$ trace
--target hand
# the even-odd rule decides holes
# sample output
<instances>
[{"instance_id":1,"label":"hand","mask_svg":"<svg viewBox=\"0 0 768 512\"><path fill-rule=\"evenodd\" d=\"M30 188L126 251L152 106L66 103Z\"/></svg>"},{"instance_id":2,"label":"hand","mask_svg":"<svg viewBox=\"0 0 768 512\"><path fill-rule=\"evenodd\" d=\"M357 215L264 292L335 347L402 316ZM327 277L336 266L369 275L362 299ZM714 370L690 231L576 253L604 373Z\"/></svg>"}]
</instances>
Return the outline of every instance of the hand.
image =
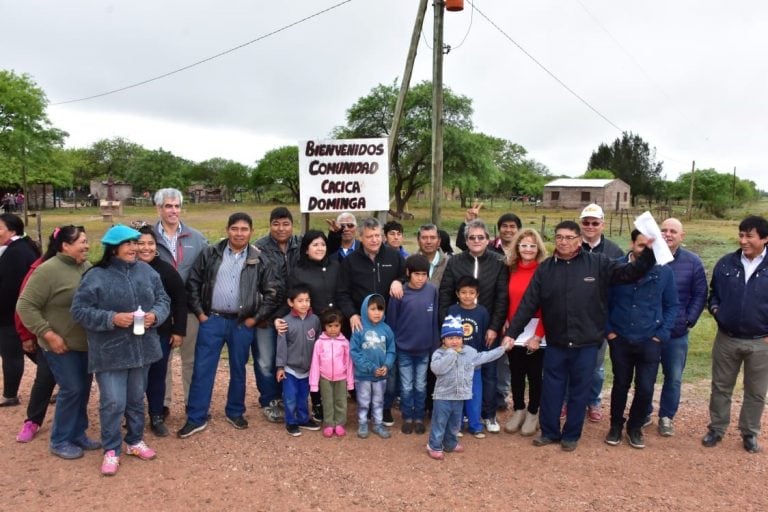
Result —
<instances>
[{"instance_id":1,"label":"hand","mask_svg":"<svg viewBox=\"0 0 768 512\"><path fill-rule=\"evenodd\" d=\"M153 313L147 313L144 318L144 325L145 329L148 329L152 327L155 323L157 319L156 315Z\"/></svg>"},{"instance_id":2,"label":"hand","mask_svg":"<svg viewBox=\"0 0 768 512\"><path fill-rule=\"evenodd\" d=\"M491 329L490 329L486 332L485 341L486 347L490 348L492 346L496 339L498 335L496 331Z\"/></svg>"},{"instance_id":3,"label":"hand","mask_svg":"<svg viewBox=\"0 0 768 512\"><path fill-rule=\"evenodd\" d=\"M243 323L245 327L249 328L253 328L256 324L256 322L255 318L251 317L249 317L245 319Z\"/></svg>"},{"instance_id":4,"label":"hand","mask_svg":"<svg viewBox=\"0 0 768 512\"><path fill-rule=\"evenodd\" d=\"M52 331L48 331L43 337L48 344L52 353L59 354L64 354L69 350L64 341L58 334Z\"/></svg>"},{"instance_id":5,"label":"hand","mask_svg":"<svg viewBox=\"0 0 768 512\"><path fill-rule=\"evenodd\" d=\"M387 369L386 365L376 369L374 373L375 377L386 377L387 375Z\"/></svg>"},{"instance_id":6,"label":"hand","mask_svg":"<svg viewBox=\"0 0 768 512\"><path fill-rule=\"evenodd\" d=\"M27 339L22 341L22 347L23 351L29 354L32 354L36 352L37 348L37 344L36 340L33 338L31 339Z\"/></svg>"},{"instance_id":7,"label":"hand","mask_svg":"<svg viewBox=\"0 0 768 512\"><path fill-rule=\"evenodd\" d=\"M183 342L183 338L181 335L173 334L170 338L170 346L173 350L173 348L177 348L181 346Z\"/></svg>"},{"instance_id":8,"label":"hand","mask_svg":"<svg viewBox=\"0 0 768 512\"><path fill-rule=\"evenodd\" d=\"M537 337L538 336L533 336L525 342L525 346L527 347L528 351L533 352L539 349L540 348L541 338Z\"/></svg>"},{"instance_id":9,"label":"hand","mask_svg":"<svg viewBox=\"0 0 768 512\"><path fill-rule=\"evenodd\" d=\"M617 333L613 332L611 332L606 335L606 339L610 341L615 339L618 337Z\"/></svg>"},{"instance_id":10,"label":"hand","mask_svg":"<svg viewBox=\"0 0 768 512\"><path fill-rule=\"evenodd\" d=\"M284 334L288 330L288 326L286 321L282 318L278 318L274 320L274 326L277 334L280 335Z\"/></svg>"},{"instance_id":11,"label":"hand","mask_svg":"<svg viewBox=\"0 0 768 512\"><path fill-rule=\"evenodd\" d=\"M482 203L476 203L466 211L465 216L465 222L469 222L478 218L479 216L479 211L482 206Z\"/></svg>"},{"instance_id":12,"label":"hand","mask_svg":"<svg viewBox=\"0 0 768 512\"><path fill-rule=\"evenodd\" d=\"M276 371L276 378L277 382L280 382L286 378L285 374L285 370L281 368Z\"/></svg>"},{"instance_id":13,"label":"hand","mask_svg":"<svg viewBox=\"0 0 768 512\"><path fill-rule=\"evenodd\" d=\"M404 292L402 283L398 280L394 280L391 284L390 289L390 296L400 300L403 296Z\"/></svg>"},{"instance_id":14,"label":"hand","mask_svg":"<svg viewBox=\"0 0 768 512\"><path fill-rule=\"evenodd\" d=\"M506 351L509 351L514 345L515 341L516 340L508 336L504 336L502 340L502 346L504 346Z\"/></svg>"},{"instance_id":15,"label":"hand","mask_svg":"<svg viewBox=\"0 0 768 512\"><path fill-rule=\"evenodd\" d=\"M362 324L360 315L355 314L351 316L349 320L350 326L353 332L362 331Z\"/></svg>"},{"instance_id":16,"label":"hand","mask_svg":"<svg viewBox=\"0 0 768 512\"><path fill-rule=\"evenodd\" d=\"M202 312L199 316L198 314L198 320L201 324L207 321L209 317L203 313Z\"/></svg>"},{"instance_id":17,"label":"hand","mask_svg":"<svg viewBox=\"0 0 768 512\"><path fill-rule=\"evenodd\" d=\"M329 227L328 226L329 231L334 232L342 231L341 230L341 226L337 223L335 219L325 219L325 220Z\"/></svg>"},{"instance_id":18,"label":"hand","mask_svg":"<svg viewBox=\"0 0 768 512\"><path fill-rule=\"evenodd\" d=\"M133 326L133 312L127 312L123 313L115 313L112 320L115 327L123 328L127 328Z\"/></svg>"}]
</instances>

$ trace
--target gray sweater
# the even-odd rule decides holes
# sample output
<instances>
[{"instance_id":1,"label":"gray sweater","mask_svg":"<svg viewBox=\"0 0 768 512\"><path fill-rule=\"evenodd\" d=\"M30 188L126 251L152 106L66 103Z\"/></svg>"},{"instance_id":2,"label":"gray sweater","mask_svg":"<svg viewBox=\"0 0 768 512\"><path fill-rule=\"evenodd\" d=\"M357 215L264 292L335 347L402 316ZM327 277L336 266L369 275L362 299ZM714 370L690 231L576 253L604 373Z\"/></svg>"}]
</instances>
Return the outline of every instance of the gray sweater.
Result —
<instances>
[{"instance_id":1,"label":"gray sweater","mask_svg":"<svg viewBox=\"0 0 768 512\"><path fill-rule=\"evenodd\" d=\"M315 341L322 331L321 325L318 317L309 311L304 320L292 312L282 318L287 322L287 329L286 333L278 336L276 351L276 367L289 369L292 374L299 378L308 377Z\"/></svg>"},{"instance_id":2,"label":"gray sweater","mask_svg":"<svg viewBox=\"0 0 768 512\"><path fill-rule=\"evenodd\" d=\"M433 396L433 400L467 400L472 398L472 384L475 368L485 363L493 361L501 357L505 352L501 345L490 351L478 352L470 346L463 346L460 352L442 346L433 353L430 368L437 378Z\"/></svg>"}]
</instances>

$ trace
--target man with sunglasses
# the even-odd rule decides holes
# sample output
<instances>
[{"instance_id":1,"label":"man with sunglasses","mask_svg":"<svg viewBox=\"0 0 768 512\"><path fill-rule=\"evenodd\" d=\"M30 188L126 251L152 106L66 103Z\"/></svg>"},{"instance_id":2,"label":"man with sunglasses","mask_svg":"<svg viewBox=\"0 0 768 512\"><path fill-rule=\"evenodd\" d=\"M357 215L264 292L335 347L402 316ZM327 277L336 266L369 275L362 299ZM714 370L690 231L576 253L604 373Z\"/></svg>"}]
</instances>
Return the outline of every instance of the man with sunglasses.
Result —
<instances>
[{"instance_id":1,"label":"man with sunglasses","mask_svg":"<svg viewBox=\"0 0 768 512\"><path fill-rule=\"evenodd\" d=\"M336 253L340 263L349 255L355 251L358 245L358 241L356 237L357 233L356 229L357 225L355 216L349 212L341 212L335 220L331 219L326 220L329 226L327 249L329 255Z\"/></svg>"},{"instance_id":2,"label":"man with sunglasses","mask_svg":"<svg viewBox=\"0 0 768 512\"><path fill-rule=\"evenodd\" d=\"M164 188L158 190L154 196L154 201L159 217L154 227L157 245L158 257L174 266L186 284L191 270L198 256L208 245L206 238L198 231L182 222L181 215L183 200L182 192L174 188ZM190 312L187 318L186 338L179 349L182 365L182 381L185 405L188 404L188 398L194 364L195 347L199 324L197 317ZM164 416L169 415L169 409L172 399L172 372L167 372Z\"/></svg>"},{"instance_id":3,"label":"man with sunglasses","mask_svg":"<svg viewBox=\"0 0 768 512\"><path fill-rule=\"evenodd\" d=\"M605 227L603 210L598 204L589 204L582 211L580 216L582 245L583 250L594 253L602 253L612 259L622 258L624 254L618 245L604 236L603 232ZM604 341L598 350L595 370L593 375L587 410L587 418L592 422L600 422L603 416L601 408L601 394L605 376L604 363L608 344Z\"/></svg>"}]
</instances>

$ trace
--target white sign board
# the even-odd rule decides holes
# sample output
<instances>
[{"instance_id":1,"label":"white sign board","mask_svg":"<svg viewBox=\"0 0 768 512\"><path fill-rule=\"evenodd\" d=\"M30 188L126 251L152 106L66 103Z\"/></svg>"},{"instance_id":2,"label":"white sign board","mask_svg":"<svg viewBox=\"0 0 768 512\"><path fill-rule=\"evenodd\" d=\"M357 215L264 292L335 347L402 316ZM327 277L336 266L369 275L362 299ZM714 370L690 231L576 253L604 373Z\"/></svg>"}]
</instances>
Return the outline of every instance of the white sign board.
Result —
<instances>
[{"instance_id":1,"label":"white sign board","mask_svg":"<svg viewBox=\"0 0 768 512\"><path fill-rule=\"evenodd\" d=\"M369 139L317 140L299 141L300 212L307 213L350 211L376 211L389 209L389 188L388 143L386 138Z\"/></svg>"}]
</instances>

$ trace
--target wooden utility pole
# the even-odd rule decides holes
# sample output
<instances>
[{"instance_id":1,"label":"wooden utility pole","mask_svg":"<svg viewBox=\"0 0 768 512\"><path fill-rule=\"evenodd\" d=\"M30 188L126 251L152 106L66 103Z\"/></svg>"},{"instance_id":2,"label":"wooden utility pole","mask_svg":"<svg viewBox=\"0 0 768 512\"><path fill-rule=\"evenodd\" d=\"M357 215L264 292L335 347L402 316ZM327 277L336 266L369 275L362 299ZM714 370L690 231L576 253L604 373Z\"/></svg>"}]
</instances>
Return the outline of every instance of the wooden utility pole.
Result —
<instances>
[{"instance_id":1,"label":"wooden utility pole","mask_svg":"<svg viewBox=\"0 0 768 512\"><path fill-rule=\"evenodd\" d=\"M431 217L432 223L439 226L441 222L441 209L443 173L443 40L444 0L434 0L434 25L433 48L433 101L432 124L432 200Z\"/></svg>"},{"instance_id":2,"label":"wooden utility pole","mask_svg":"<svg viewBox=\"0 0 768 512\"><path fill-rule=\"evenodd\" d=\"M691 176L691 180L689 194L688 207L688 211L687 220L690 221L692 214L692 206L694 186L695 172L695 161L692 161Z\"/></svg>"},{"instance_id":3,"label":"wooden utility pole","mask_svg":"<svg viewBox=\"0 0 768 512\"><path fill-rule=\"evenodd\" d=\"M732 201L735 201L736 178L736 167L735 165L733 171L732 190Z\"/></svg>"}]
</instances>

